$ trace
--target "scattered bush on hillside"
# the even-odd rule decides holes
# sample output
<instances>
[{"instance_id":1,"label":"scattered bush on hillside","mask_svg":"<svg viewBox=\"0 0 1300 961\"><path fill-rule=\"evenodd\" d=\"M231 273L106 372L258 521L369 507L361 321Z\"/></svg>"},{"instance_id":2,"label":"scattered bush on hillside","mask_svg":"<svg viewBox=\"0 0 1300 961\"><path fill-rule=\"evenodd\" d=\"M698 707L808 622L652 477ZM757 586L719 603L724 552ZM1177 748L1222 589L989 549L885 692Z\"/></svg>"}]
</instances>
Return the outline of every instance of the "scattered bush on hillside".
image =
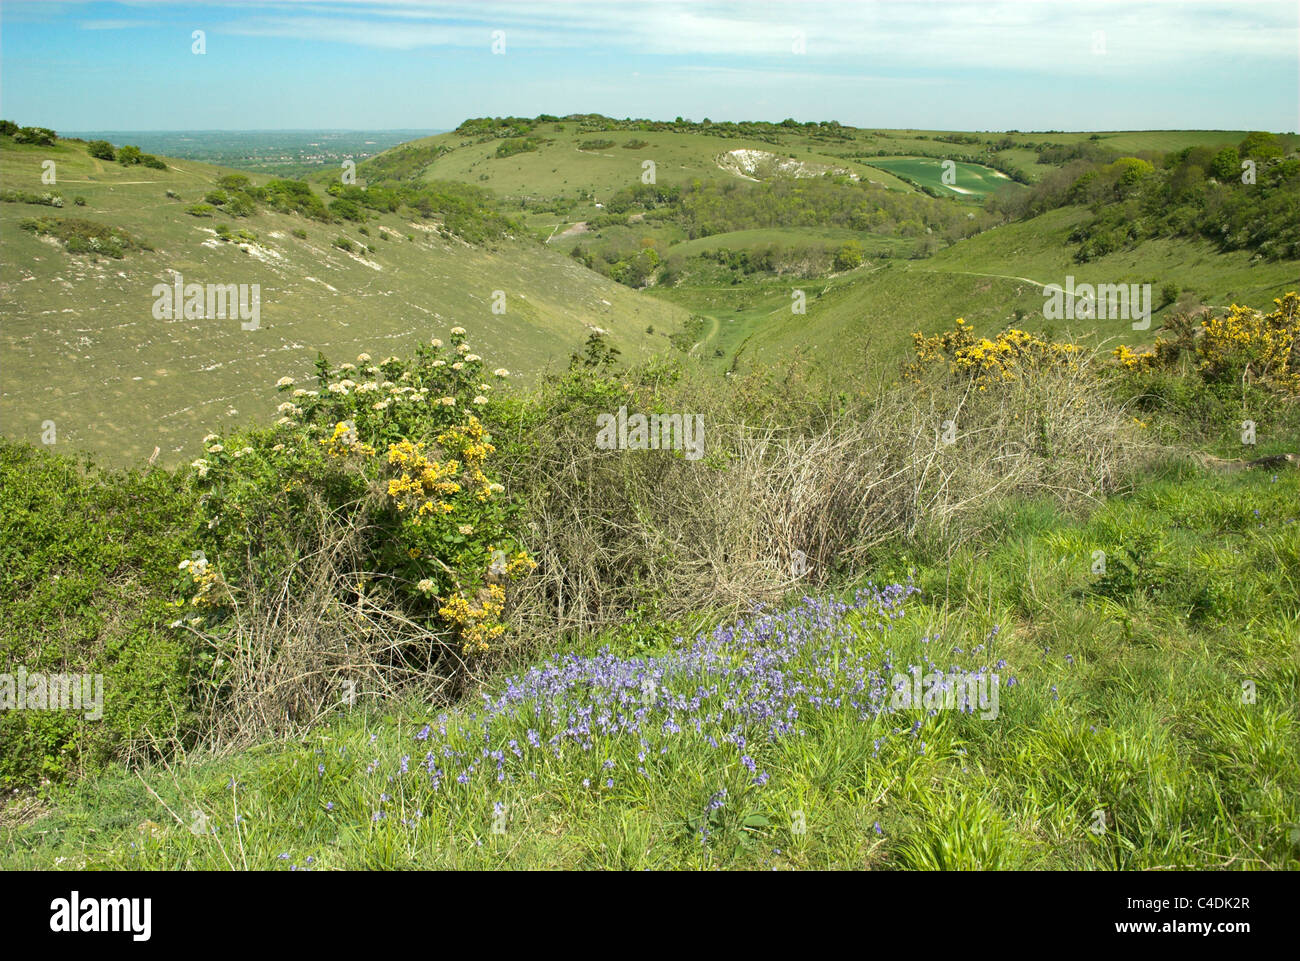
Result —
<instances>
[{"instance_id":1,"label":"scattered bush on hillside","mask_svg":"<svg viewBox=\"0 0 1300 961\"><path fill-rule=\"evenodd\" d=\"M37 194L25 191L6 189L0 189L0 202L23 203L41 205L59 208L64 205L61 195L48 191L41 194Z\"/></svg>"},{"instance_id":2,"label":"scattered bush on hillside","mask_svg":"<svg viewBox=\"0 0 1300 961\"><path fill-rule=\"evenodd\" d=\"M502 141L495 150L495 158L506 158L524 152L534 152L540 149L542 142L536 138L513 138Z\"/></svg>"},{"instance_id":3,"label":"scattered bush on hillside","mask_svg":"<svg viewBox=\"0 0 1300 961\"><path fill-rule=\"evenodd\" d=\"M835 269L841 271L850 270L860 266L864 261L864 254L860 245L855 241L849 241L842 245L835 254L834 263Z\"/></svg>"},{"instance_id":4,"label":"scattered bush on hillside","mask_svg":"<svg viewBox=\"0 0 1300 961\"><path fill-rule=\"evenodd\" d=\"M363 221L366 215L361 207L355 201L345 198L341 198L333 201L329 206L329 211L334 217L356 222Z\"/></svg>"},{"instance_id":5,"label":"scattered bush on hillside","mask_svg":"<svg viewBox=\"0 0 1300 961\"><path fill-rule=\"evenodd\" d=\"M78 218L66 218L42 217L20 221L19 228L41 235L53 236L62 242L65 250L71 253L101 254L117 259L122 259L127 251L134 249L150 251L154 248L144 240L132 236L122 229Z\"/></svg>"},{"instance_id":6,"label":"scattered bush on hillside","mask_svg":"<svg viewBox=\"0 0 1300 961\"><path fill-rule=\"evenodd\" d=\"M89 155L94 158L112 161L115 159L115 152L112 144L104 140L93 140L88 143L87 147Z\"/></svg>"},{"instance_id":7,"label":"scattered bush on hillside","mask_svg":"<svg viewBox=\"0 0 1300 961\"><path fill-rule=\"evenodd\" d=\"M55 131L42 127L20 127L11 134L16 143L40 146L51 146L55 145L57 138Z\"/></svg>"},{"instance_id":8,"label":"scattered bush on hillside","mask_svg":"<svg viewBox=\"0 0 1300 961\"><path fill-rule=\"evenodd\" d=\"M307 183L300 181L273 179L257 191L256 198L278 212L287 213L297 212L312 219L329 222L334 219L319 196L315 194Z\"/></svg>"}]
</instances>

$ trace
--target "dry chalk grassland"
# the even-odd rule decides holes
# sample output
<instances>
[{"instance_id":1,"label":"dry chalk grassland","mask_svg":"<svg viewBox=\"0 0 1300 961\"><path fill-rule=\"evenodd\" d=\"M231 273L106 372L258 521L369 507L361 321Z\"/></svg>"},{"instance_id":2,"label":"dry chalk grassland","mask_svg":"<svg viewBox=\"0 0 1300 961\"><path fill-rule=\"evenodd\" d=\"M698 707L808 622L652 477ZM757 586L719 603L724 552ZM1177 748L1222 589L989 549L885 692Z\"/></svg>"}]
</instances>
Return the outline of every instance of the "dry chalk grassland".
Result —
<instances>
[{"instance_id":1,"label":"dry chalk grassland","mask_svg":"<svg viewBox=\"0 0 1300 961\"><path fill-rule=\"evenodd\" d=\"M166 460L179 461L209 431L271 414L270 387L281 375L308 376L318 349L339 361L365 351L377 356L407 353L415 344L461 324L477 343L491 343L494 358L527 377L566 357L596 327L605 329L628 356L641 356L679 325L684 313L675 306L645 298L527 240L505 240L493 249L469 246L394 214L370 221L366 237L351 223L326 224L264 209L250 218L197 218L187 213L227 170L190 161L169 159L169 169L156 171L93 160L81 145L62 141L54 148L7 146L0 154L0 180L7 188L35 193L56 190L65 200L63 209L20 203L0 203L0 310L4 318L0 354L5 373L0 405L5 435L40 443L43 421L54 420L60 449L85 448L118 463L145 458L159 445ZM261 285L260 330L244 330L237 319L157 321L152 316L154 284L171 282L175 270L188 282ZM56 242L17 227L23 219L46 216L84 219L120 228L152 245L153 251L132 250L121 260L65 252ZM221 223L256 234L256 243L233 244L219 240L214 229ZM375 248L374 255L349 254L331 244L340 235ZM41 185L41 162L55 160L58 184ZM493 290L507 292L506 314L491 313Z\"/></svg>"}]
</instances>

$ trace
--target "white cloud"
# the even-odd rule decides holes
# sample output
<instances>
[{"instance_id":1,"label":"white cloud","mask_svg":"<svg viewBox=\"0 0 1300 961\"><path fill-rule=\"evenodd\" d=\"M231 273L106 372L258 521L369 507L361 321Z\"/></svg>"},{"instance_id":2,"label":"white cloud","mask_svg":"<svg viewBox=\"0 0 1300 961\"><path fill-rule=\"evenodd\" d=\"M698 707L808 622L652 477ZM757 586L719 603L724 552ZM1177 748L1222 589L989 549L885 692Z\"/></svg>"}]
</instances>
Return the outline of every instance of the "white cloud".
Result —
<instances>
[{"instance_id":1,"label":"white cloud","mask_svg":"<svg viewBox=\"0 0 1300 961\"><path fill-rule=\"evenodd\" d=\"M1297 15L1294 3L1264 2L1134 3L1110 0L978 3L931 0L751 4L657 0L653 2L459 3L419 3L414 0L293 0L267 6L277 15L240 18L227 27L232 33L290 36L399 49L488 46L492 29L507 30L507 50L576 47L687 57L790 58L795 32L801 34L809 61L937 68L1092 72L1182 62L1195 57L1295 58ZM1092 54L1094 31L1106 34L1106 56Z\"/></svg>"}]
</instances>

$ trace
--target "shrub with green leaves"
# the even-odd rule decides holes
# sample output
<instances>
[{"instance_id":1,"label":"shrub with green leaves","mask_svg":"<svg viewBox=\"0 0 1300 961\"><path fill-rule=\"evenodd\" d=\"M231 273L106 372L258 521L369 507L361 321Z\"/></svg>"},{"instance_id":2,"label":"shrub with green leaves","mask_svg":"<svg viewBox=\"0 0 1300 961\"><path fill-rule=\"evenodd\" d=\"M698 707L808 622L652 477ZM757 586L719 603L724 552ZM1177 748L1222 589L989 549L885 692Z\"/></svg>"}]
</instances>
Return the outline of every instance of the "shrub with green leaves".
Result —
<instances>
[{"instance_id":1,"label":"shrub with green leaves","mask_svg":"<svg viewBox=\"0 0 1300 961\"><path fill-rule=\"evenodd\" d=\"M40 217L22 220L19 227L37 234L52 236L61 241L69 253L101 254L121 260L130 249L153 250L147 241L129 234L123 229L79 218Z\"/></svg>"},{"instance_id":2,"label":"shrub with green leaves","mask_svg":"<svg viewBox=\"0 0 1300 961\"><path fill-rule=\"evenodd\" d=\"M396 609L421 633L430 663L448 646L462 655L485 652L503 633L509 580L534 566L513 532L518 509L491 472L495 449L486 421L492 389L481 358L469 351L462 328L454 328L449 351L436 339L407 362L392 356L376 364L364 353L354 363L317 362L318 388L308 390L286 377L276 386L288 396L273 428L205 439L205 455L193 463L200 533L191 548L201 553L202 563L185 565L191 579L189 602L205 619L204 630L214 638L237 636L240 604L273 582L257 584L257 575L292 567L296 551L302 551L301 517L323 504L344 531L357 532L358 547L343 581L350 585L341 602Z\"/></svg>"},{"instance_id":3,"label":"shrub with green leaves","mask_svg":"<svg viewBox=\"0 0 1300 961\"><path fill-rule=\"evenodd\" d=\"M37 447L0 440L0 588L0 673L14 676L20 666L30 673L103 675L103 717L96 721L70 710L0 710L0 787L99 771L112 759L152 753L154 747L187 741L194 735L196 718L189 692L190 667L199 653L192 639L166 627L177 615L171 596L179 585L174 556L185 548L184 520L193 511L193 491L185 479L163 471L111 472Z\"/></svg>"}]
</instances>

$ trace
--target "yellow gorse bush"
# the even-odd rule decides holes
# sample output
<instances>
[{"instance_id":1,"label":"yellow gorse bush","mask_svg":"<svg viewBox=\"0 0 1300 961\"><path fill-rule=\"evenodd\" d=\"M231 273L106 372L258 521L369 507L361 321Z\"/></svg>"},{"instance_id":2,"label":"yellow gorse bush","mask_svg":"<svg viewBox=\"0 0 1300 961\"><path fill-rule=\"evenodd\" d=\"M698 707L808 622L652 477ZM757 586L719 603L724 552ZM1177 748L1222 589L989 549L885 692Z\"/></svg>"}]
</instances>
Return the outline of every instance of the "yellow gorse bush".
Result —
<instances>
[{"instance_id":1,"label":"yellow gorse bush","mask_svg":"<svg viewBox=\"0 0 1300 961\"><path fill-rule=\"evenodd\" d=\"M1289 393L1300 393L1300 296L1293 292L1274 300L1275 310L1267 314L1234 304L1225 317L1205 317L1198 347L1198 369L1209 379L1243 376L1247 379L1271 384Z\"/></svg>"},{"instance_id":2,"label":"yellow gorse bush","mask_svg":"<svg viewBox=\"0 0 1300 961\"><path fill-rule=\"evenodd\" d=\"M387 492L394 501L399 512L411 511L417 525L426 514L446 515L454 511L454 505L447 499L461 492L463 486L453 479L461 473L461 464L456 460L432 461L423 454L423 445L404 440L389 446L388 463L402 468L401 476L389 480Z\"/></svg>"},{"instance_id":3,"label":"yellow gorse bush","mask_svg":"<svg viewBox=\"0 0 1300 961\"><path fill-rule=\"evenodd\" d=\"M1274 301L1275 309L1267 313L1234 303L1223 316L1203 315L1197 328L1188 317L1173 318L1168 325L1175 336L1158 338L1151 353L1138 353L1123 344L1112 353L1119 366L1129 372L1173 367L1185 353L1196 369L1207 381L1242 381L1268 386L1289 394L1300 394L1300 295L1291 292Z\"/></svg>"},{"instance_id":4,"label":"yellow gorse bush","mask_svg":"<svg viewBox=\"0 0 1300 961\"><path fill-rule=\"evenodd\" d=\"M1074 363L1074 356L1081 348L1076 344L1051 342L1028 332L1014 328L1001 332L991 339L986 337L978 338L963 318L957 318L953 329L929 336L912 333L916 357L906 368L905 374L918 382L927 371L944 364L952 375L969 377L983 390L992 384L1015 380L1022 370Z\"/></svg>"},{"instance_id":5,"label":"yellow gorse bush","mask_svg":"<svg viewBox=\"0 0 1300 961\"><path fill-rule=\"evenodd\" d=\"M458 627L465 653L484 652L490 649L490 641L502 635L506 627L501 621L505 606L505 591L499 584L490 584L478 592L474 601L469 600L462 591L455 591L439 609L440 616Z\"/></svg>"}]
</instances>

